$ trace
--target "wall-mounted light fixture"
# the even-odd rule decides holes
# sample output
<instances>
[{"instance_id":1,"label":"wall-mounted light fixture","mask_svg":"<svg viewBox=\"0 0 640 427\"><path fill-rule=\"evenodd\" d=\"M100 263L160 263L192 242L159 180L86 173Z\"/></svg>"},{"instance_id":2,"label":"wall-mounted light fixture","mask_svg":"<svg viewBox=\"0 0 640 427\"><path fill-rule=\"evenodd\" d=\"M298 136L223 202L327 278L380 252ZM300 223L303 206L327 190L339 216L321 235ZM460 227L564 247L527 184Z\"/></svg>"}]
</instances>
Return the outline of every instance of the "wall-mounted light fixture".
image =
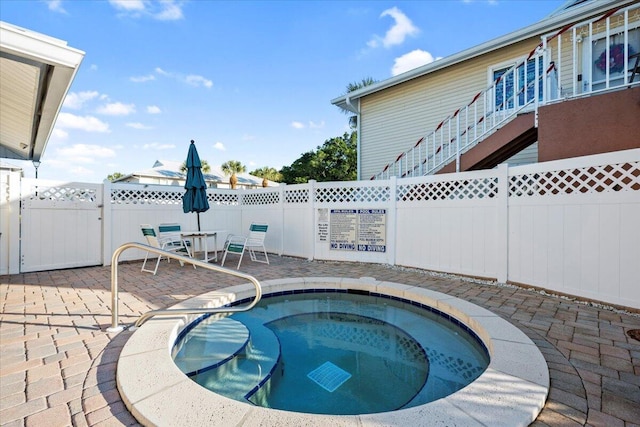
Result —
<instances>
[{"instance_id":1,"label":"wall-mounted light fixture","mask_svg":"<svg viewBox=\"0 0 640 427\"><path fill-rule=\"evenodd\" d=\"M38 179L38 169L41 163L40 161L35 160L33 161L32 162L35 169L35 178Z\"/></svg>"},{"instance_id":2,"label":"wall-mounted light fixture","mask_svg":"<svg viewBox=\"0 0 640 427\"><path fill-rule=\"evenodd\" d=\"M354 130L357 128L357 117L356 115L349 117L349 127Z\"/></svg>"}]
</instances>

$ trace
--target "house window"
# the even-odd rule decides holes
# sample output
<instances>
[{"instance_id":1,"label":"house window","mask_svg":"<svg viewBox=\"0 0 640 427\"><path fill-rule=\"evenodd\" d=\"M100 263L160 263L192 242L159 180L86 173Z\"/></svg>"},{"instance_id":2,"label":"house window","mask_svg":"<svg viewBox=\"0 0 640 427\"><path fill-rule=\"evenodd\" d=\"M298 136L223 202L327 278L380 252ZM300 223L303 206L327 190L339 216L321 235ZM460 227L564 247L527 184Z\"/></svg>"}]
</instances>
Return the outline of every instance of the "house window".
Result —
<instances>
[{"instance_id":1,"label":"house window","mask_svg":"<svg viewBox=\"0 0 640 427\"><path fill-rule=\"evenodd\" d=\"M511 66L507 67L493 69L492 76L494 83L499 77L503 77L496 86L494 104L495 110L507 110L522 107L534 99L536 74L535 65L535 59L530 59L526 64L526 71L525 64L521 64L515 71L515 77ZM539 66L538 73L542 76L543 68L543 60L541 56L538 60ZM538 79L539 93L539 100L542 100L542 79ZM514 89L517 90L514 97ZM505 75L508 70L510 72Z\"/></svg>"},{"instance_id":2,"label":"house window","mask_svg":"<svg viewBox=\"0 0 640 427\"><path fill-rule=\"evenodd\" d=\"M609 60L607 64L607 37L603 34L598 34L593 36L591 47L591 60L588 62L590 69L584 71L590 71L591 79L591 90L606 89L607 65L609 70L609 87L613 87L625 84L624 77L627 70L633 65L635 58L628 60L628 67L625 71L624 61L625 51L628 57L634 54L640 52L640 29L636 28L628 31L628 42L625 50L624 37L623 32L609 36ZM584 90L588 91L589 89L587 80ZM589 54L585 51L585 58Z\"/></svg>"}]
</instances>

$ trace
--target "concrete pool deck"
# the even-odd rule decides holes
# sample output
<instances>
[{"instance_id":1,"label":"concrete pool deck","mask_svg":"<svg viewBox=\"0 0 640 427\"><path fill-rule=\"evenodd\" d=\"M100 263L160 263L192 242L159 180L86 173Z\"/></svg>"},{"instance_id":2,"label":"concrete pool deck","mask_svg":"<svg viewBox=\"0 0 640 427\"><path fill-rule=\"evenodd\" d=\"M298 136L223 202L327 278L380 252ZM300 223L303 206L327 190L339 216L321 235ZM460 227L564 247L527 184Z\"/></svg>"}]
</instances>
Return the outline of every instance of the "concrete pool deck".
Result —
<instances>
[{"instance_id":1,"label":"concrete pool deck","mask_svg":"<svg viewBox=\"0 0 640 427\"><path fill-rule=\"evenodd\" d=\"M116 365L121 349L132 333L128 331L112 334L105 332L111 321L110 302L110 268L106 266L0 276L0 425L5 426L85 426L137 425L136 421L126 408L116 388ZM310 262L305 260L273 256L270 265L258 264L245 259L241 269L263 281L291 277L373 277L381 281L396 282L445 293L491 310L520 329L537 345L547 362L551 384L547 401L533 426L639 426L640 416L640 343L627 336L626 331L640 328L640 317L527 290L371 264ZM140 271L141 261L120 265L120 321L129 325L141 314L150 309L167 307L202 293L243 283L242 280L201 269L181 268L177 262L162 263L156 277Z\"/></svg>"}]
</instances>

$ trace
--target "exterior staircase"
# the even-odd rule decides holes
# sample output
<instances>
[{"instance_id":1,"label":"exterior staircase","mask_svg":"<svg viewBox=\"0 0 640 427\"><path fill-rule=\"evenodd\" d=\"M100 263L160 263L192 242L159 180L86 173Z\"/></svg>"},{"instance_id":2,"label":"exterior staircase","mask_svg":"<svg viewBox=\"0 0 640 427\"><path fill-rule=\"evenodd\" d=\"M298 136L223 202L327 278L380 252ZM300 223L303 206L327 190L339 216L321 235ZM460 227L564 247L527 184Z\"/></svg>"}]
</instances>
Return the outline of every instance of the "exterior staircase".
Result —
<instances>
[{"instance_id":1,"label":"exterior staircase","mask_svg":"<svg viewBox=\"0 0 640 427\"><path fill-rule=\"evenodd\" d=\"M640 3L635 2L627 6L615 8L600 16L596 16L586 21L569 24L541 37L541 42L523 59L502 74L487 88L473 96L467 105L462 106L439 123L434 130L422 137L408 150L400 154L370 179L388 179L393 176L401 178L478 169L492 168L537 141L539 108L553 106L554 111L562 110L555 107L567 99L578 103L593 96L619 92L629 88L633 94L640 85L640 54L632 45L639 31L637 24L640 20ZM600 56L605 63L587 70L578 65L599 52L593 51L596 40L604 49ZM617 65L610 51L615 48L624 49L624 62ZM554 118L555 124L563 118ZM555 158L567 157L564 153ZM632 99L627 105L635 105ZM591 124L582 122L586 128Z\"/></svg>"}]
</instances>

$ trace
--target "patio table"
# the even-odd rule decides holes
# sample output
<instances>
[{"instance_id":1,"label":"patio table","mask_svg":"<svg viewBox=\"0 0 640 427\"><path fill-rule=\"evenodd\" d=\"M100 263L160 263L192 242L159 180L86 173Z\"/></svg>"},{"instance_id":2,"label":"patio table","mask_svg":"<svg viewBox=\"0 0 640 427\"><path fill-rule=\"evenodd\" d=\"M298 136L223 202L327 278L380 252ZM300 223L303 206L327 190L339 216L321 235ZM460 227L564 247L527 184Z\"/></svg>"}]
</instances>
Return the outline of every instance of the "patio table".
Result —
<instances>
[{"instance_id":1,"label":"patio table","mask_svg":"<svg viewBox=\"0 0 640 427\"><path fill-rule=\"evenodd\" d=\"M195 243L196 239L200 242L198 248L204 253L202 261L209 262L212 260L216 262L218 261L217 244L217 235L224 232L226 230L196 230L192 231L181 231L181 238L190 240L194 258L195 258L196 247ZM208 240L212 236L214 240L213 251L213 256L209 257Z\"/></svg>"}]
</instances>

